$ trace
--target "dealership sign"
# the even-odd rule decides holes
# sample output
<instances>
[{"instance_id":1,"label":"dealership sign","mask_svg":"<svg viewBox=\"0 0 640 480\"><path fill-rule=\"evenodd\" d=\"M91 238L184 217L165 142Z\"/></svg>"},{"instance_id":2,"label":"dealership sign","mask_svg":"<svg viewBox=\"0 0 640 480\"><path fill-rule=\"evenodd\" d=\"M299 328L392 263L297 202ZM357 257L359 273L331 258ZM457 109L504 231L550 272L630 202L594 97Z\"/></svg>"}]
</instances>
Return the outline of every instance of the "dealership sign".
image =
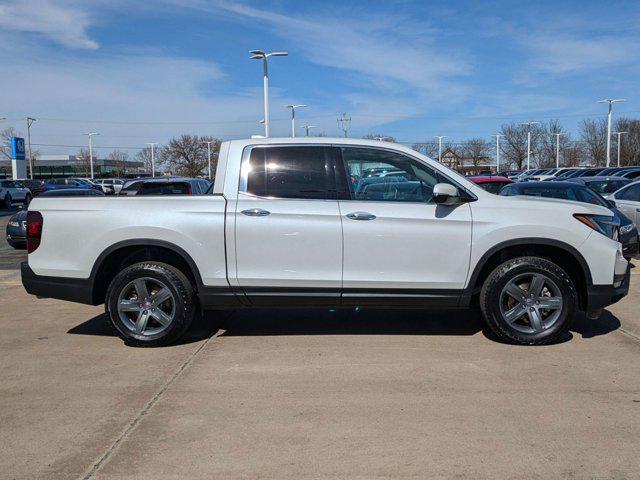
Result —
<instances>
[{"instance_id":1,"label":"dealership sign","mask_svg":"<svg viewBox=\"0 0 640 480\"><path fill-rule=\"evenodd\" d=\"M25 143L23 138L11 136L11 153L12 159L19 160L25 160L26 157L25 152Z\"/></svg>"}]
</instances>

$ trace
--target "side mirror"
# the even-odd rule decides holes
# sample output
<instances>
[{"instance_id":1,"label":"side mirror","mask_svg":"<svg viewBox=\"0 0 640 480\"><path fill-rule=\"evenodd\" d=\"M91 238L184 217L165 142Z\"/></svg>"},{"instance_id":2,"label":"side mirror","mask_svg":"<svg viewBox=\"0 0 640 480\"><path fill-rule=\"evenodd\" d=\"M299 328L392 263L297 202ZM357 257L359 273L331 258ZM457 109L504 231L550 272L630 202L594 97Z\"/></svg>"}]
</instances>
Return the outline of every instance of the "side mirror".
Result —
<instances>
[{"instance_id":1,"label":"side mirror","mask_svg":"<svg viewBox=\"0 0 640 480\"><path fill-rule=\"evenodd\" d=\"M434 203L438 204L447 205L455 205L460 203L460 198L458 188L450 184L446 183L439 183L434 186L432 196Z\"/></svg>"},{"instance_id":2,"label":"side mirror","mask_svg":"<svg viewBox=\"0 0 640 480\"><path fill-rule=\"evenodd\" d=\"M612 208L616 208L617 206L614 200L608 199L606 200L610 207Z\"/></svg>"}]
</instances>

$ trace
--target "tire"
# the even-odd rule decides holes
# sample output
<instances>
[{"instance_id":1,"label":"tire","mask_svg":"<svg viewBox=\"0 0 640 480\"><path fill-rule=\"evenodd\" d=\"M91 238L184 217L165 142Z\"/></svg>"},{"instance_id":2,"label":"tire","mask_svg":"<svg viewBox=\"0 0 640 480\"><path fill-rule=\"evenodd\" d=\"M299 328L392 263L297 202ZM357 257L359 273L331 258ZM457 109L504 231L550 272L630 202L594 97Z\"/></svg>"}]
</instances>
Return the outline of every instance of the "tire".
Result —
<instances>
[{"instance_id":1,"label":"tire","mask_svg":"<svg viewBox=\"0 0 640 480\"><path fill-rule=\"evenodd\" d=\"M488 326L501 340L522 345L540 345L554 342L567 330L574 315L577 304L577 292L569 275L555 263L541 257L519 257L507 261L495 268L484 282L480 295L480 305L484 319Z\"/></svg>"},{"instance_id":2,"label":"tire","mask_svg":"<svg viewBox=\"0 0 640 480\"><path fill-rule=\"evenodd\" d=\"M27 206L29 205L32 199L32 196L29 194L28 193L25 197L24 201L24 205Z\"/></svg>"},{"instance_id":3,"label":"tire","mask_svg":"<svg viewBox=\"0 0 640 480\"><path fill-rule=\"evenodd\" d=\"M147 261L129 266L116 275L107 289L105 305L107 313L119 336L129 345L141 347L153 347L171 344L181 337L188 328L198 311L197 302L193 286L185 274L173 266L159 262Z\"/></svg>"},{"instance_id":4,"label":"tire","mask_svg":"<svg viewBox=\"0 0 640 480\"><path fill-rule=\"evenodd\" d=\"M8 210L10 210L12 206L12 198L10 194L10 193L7 192L3 201L3 207Z\"/></svg>"}]
</instances>

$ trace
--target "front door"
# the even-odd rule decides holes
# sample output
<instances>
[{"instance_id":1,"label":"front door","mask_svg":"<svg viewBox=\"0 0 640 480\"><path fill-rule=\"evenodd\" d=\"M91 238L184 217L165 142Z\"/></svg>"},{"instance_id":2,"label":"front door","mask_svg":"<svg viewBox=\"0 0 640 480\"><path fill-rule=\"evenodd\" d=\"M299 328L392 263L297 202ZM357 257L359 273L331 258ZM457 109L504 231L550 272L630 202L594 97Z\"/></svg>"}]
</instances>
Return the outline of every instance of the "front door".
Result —
<instances>
[{"instance_id":1,"label":"front door","mask_svg":"<svg viewBox=\"0 0 640 480\"><path fill-rule=\"evenodd\" d=\"M341 152L350 192L348 200L340 200L339 205L343 220L344 243L343 304L380 304L449 306L456 305L466 280L470 259L472 220L469 205L465 203L455 206L434 205L431 196L434 185L441 182L453 183L429 165L399 153L376 148L342 147Z\"/></svg>"},{"instance_id":2,"label":"front door","mask_svg":"<svg viewBox=\"0 0 640 480\"><path fill-rule=\"evenodd\" d=\"M290 303L333 305L339 304L342 275L342 228L335 187L334 160L336 149L320 146L261 146L252 148L247 161L243 162L240 189L235 211L236 221L235 235L238 283L253 304L262 305Z\"/></svg>"}]
</instances>

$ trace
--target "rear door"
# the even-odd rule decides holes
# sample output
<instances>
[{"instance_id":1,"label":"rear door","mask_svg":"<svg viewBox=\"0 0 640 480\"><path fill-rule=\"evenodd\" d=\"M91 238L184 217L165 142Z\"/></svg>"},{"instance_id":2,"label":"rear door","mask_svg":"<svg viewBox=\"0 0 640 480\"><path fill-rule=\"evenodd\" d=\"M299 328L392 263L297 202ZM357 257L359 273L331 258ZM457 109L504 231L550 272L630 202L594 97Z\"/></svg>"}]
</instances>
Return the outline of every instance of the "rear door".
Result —
<instances>
[{"instance_id":1,"label":"rear door","mask_svg":"<svg viewBox=\"0 0 640 480\"><path fill-rule=\"evenodd\" d=\"M235 236L237 281L252 303L258 305L299 301L304 304L335 304L339 302L342 277L342 228L336 193L334 166L337 149L325 146L297 146L264 146L248 147L244 152L238 198L235 210Z\"/></svg>"},{"instance_id":2,"label":"rear door","mask_svg":"<svg viewBox=\"0 0 640 480\"><path fill-rule=\"evenodd\" d=\"M454 183L430 166L403 154L383 149L346 146L340 149L348 185L349 199L339 201L343 221L344 245L343 304L388 304L392 301L398 305L455 305L464 286L469 268L472 222L470 207L467 203L451 207L432 203L432 192L434 185L441 182ZM374 174L367 176L364 172L383 167L404 173L391 178Z\"/></svg>"}]
</instances>

